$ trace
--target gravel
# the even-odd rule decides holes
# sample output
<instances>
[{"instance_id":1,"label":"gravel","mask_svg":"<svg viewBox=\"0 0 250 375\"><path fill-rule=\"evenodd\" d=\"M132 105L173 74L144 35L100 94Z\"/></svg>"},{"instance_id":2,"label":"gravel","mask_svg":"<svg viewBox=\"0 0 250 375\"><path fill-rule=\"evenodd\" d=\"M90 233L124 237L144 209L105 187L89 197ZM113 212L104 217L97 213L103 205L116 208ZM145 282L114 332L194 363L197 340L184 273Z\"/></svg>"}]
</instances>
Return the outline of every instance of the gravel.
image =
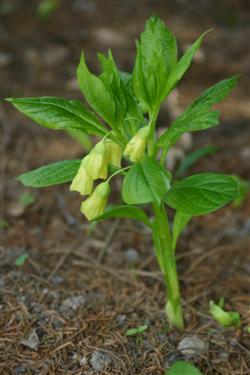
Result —
<instances>
[{"instance_id":1,"label":"gravel","mask_svg":"<svg viewBox=\"0 0 250 375\"><path fill-rule=\"evenodd\" d=\"M178 346L178 350L184 355L188 357L194 357L199 356L204 353L207 349L207 346L205 342L195 335L191 335L193 336L188 336L183 338L179 343Z\"/></svg>"},{"instance_id":2,"label":"gravel","mask_svg":"<svg viewBox=\"0 0 250 375\"><path fill-rule=\"evenodd\" d=\"M92 354L90 361L91 366L95 372L100 372L102 371L109 366L112 362L112 358L108 354L101 351L95 350Z\"/></svg>"}]
</instances>

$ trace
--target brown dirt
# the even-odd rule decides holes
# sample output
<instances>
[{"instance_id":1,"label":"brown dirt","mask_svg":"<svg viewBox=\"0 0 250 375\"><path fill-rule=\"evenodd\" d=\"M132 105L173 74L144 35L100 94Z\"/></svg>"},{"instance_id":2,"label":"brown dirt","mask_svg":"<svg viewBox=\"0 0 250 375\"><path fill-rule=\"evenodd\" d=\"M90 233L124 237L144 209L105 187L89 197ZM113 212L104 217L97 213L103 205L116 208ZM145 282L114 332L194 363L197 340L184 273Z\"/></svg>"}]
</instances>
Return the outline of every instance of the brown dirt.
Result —
<instances>
[{"instance_id":1,"label":"brown dirt","mask_svg":"<svg viewBox=\"0 0 250 375\"><path fill-rule=\"evenodd\" d=\"M20 207L19 195L26 190L14 179L18 174L49 162L82 156L82 148L66 135L39 128L28 121L4 103L0 108L1 140L1 219L6 219L7 227L1 229L0 261L0 374L94 374L90 361L94 350L100 350L112 357L112 363L101 374L140 375L159 375L177 359L184 358L177 348L182 336L194 334L207 343L207 351L190 359L206 374L250 374L250 336L246 329L250 324L250 270L249 266L250 254L250 198L240 207L229 206L212 215L192 220L178 247L178 260L185 311L186 329L184 333L170 332L166 323L164 312L165 295L164 286L154 258L150 235L144 227L127 220L103 222L94 227L84 221L79 211L79 197L69 192L67 186L32 191L36 198L34 203L26 208ZM182 48L204 30L214 25L215 31L208 38L203 48L203 58L196 62L180 87L178 105L181 109L206 86L235 72L242 72L244 76L236 90L225 103L221 105L223 126L194 137L194 145L212 144L220 147L221 151L204 159L194 167L193 171L211 170L237 174L250 180L249 75L249 52L246 47L250 33L249 21L250 17L248 1L204 1L198 3L190 1L144 1L107 1L81 1L86 5L82 13L77 7L78 1L66 1L49 22L39 21L35 14L35 1L13 1L17 6L9 13L0 15L0 52L9 55L10 63L0 65L1 96L56 95L75 98L80 96L75 83L74 74L81 48L86 49L89 60L95 69L94 52L112 47L122 69L131 70L134 50L133 39L141 30L146 17L154 11L167 20L169 25L176 33ZM222 295L226 299L226 308L240 312L242 319L242 329L221 329L208 314L208 300L218 300ZM35 329L39 342L37 350L28 349L21 342ZM82 302L76 312L62 304L65 299L82 295ZM149 329L137 337L126 337L127 328L148 324ZM125 252L130 248L135 248L139 256L134 265L129 262ZM26 251L30 255L23 266L15 266L15 260ZM171 114L165 106L159 119L162 127Z\"/></svg>"}]
</instances>

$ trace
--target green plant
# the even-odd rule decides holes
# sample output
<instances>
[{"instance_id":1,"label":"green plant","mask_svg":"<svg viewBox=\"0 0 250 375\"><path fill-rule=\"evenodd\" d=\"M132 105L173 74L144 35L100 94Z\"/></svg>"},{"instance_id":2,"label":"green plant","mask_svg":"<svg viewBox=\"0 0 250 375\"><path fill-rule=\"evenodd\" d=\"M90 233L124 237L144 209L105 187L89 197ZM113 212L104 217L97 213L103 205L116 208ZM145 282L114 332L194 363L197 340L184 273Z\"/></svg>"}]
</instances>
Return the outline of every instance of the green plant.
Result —
<instances>
[{"instance_id":1,"label":"green plant","mask_svg":"<svg viewBox=\"0 0 250 375\"><path fill-rule=\"evenodd\" d=\"M237 312L231 311L233 312L228 312L223 309L224 305L224 298L221 298L217 305L212 301L209 302L209 304L210 312L213 317L221 326L226 327L232 327L234 326L239 327L241 324L240 314Z\"/></svg>"},{"instance_id":2,"label":"green plant","mask_svg":"<svg viewBox=\"0 0 250 375\"><path fill-rule=\"evenodd\" d=\"M183 361L176 361L166 373L165 375L202 375L202 374L197 368L190 364Z\"/></svg>"},{"instance_id":3,"label":"green plant","mask_svg":"<svg viewBox=\"0 0 250 375\"><path fill-rule=\"evenodd\" d=\"M151 229L155 248L155 253L166 284L167 294L166 312L170 325L182 329L184 324L179 283L176 265L175 251L179 236L192 217L210 213L235 199L238 193L238 182L232 177L216 173L201 173L173 182L171 174L165 167L168 151L185 132L204 130L219 124L219 112L211 109L212 105L221 101L236 85L239 76L234 76L219 83L203 92L165 131L159 138L156 134L156 123L161 104L178 83L190 65L193 57L207 33L198 38L178 61L177 56L177 45L175 37L159 18L151 17L148 21L139 41L136 41L137 53L134 68L132 74L119 72L110 50L107 57L102 54L98 54L102 72L98 75L92 74L88 68L83 53L77 71L78 82L81 90L92 110L87 109L79 100L70 100L54 97L7 99L20 111L42 126L57 130L76 129L102 138L91 151L82 160L67 160L45 166L20 176L19 179L24 185L32 187L43 187L62 183L71 182L70 189L89 196L81 205L81 210L88 220L102 220L115 217L125 217L134 219L142 222ZM110 182L117 175L123 178L122 191L123 204L105 210L110 192ZM170 226L166 206L175 210L172 231ZM153 211L153 218L149 219L145 210L145 205L150 205ZM121 167L122 155L126 166ZM100 183L96 185L98 180L105 180Z\"/></svg>"}]
</instances>

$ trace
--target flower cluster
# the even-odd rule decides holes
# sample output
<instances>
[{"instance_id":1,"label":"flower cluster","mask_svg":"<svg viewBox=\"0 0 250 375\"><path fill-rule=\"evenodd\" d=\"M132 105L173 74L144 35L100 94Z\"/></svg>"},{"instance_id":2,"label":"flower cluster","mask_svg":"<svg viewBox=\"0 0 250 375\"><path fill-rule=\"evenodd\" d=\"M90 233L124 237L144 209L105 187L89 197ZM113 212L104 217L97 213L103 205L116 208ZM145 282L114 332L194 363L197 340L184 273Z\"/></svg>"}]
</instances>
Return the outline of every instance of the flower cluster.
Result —
<instances>
[{"instance_id":1,"label":"flower cluster","mask_svg":"<svg viewBox=\"0 0 250 375\"><path fill-rule=\"evenodd\" d=\"M144 155L149 134L149 126L139 129L137 132L128 143L123 153L121 146L113 140L109 138L105 138L98 142L88 155L83 158L79 168L70 186L70 190L79 192L82 195L90 195L81 205L81 212L85 215L88 220L93 220L102 214L105 208L110 191L108 175L108 164L121 169L121 164L122 154L133 162L138 162ZM101 183L94 189L94 181L99 179L106 180L105 182Z\"/></svg>"}]
</instances>

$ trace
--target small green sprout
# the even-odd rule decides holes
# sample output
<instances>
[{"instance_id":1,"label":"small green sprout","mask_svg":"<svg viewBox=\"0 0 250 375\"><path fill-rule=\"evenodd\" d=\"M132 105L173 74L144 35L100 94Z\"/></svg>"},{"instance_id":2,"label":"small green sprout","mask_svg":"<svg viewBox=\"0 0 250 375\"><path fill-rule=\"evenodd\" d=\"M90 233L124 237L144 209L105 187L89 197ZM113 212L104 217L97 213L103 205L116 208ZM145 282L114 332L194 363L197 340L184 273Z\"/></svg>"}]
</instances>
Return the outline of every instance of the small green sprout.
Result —
<instances>
[{"instance_id":1,"label":"small green sprout","mask_svg":"<svg viewBox=\"0 0 250 375\"><path fill-rule=\"evenodd\" d=\"M32 193L28 192L26 192L22 193L19 197L19 202L22 206L27 207L31 205L36 201L36 197Z\"/></svg>"},{"instance_id":2,"label":"small green sprout","mask_svg":"<svg viewBox=\"0 0 250 375\"><path fill-rule=\"evenodd\" d=\"M183 361L176 361L166 373L165 375L202 375L202 373L194 366L193 365Z\"/></svg>"},{"instance_id":3,"label":"small green sprout","mask_svg":"<svg viewBox=\"0 0 250 375\"><path fill-rule=\"evenodd\" d=\"M126 336L136 336L144 332L148 329L148 325L144 325L137 327L128 329L126 333Z\"/></svg>"},{"instance_id":4,"label":"small green sprout","mask_svg":"<svg viewBox=\"0 0 250 375\"><path fill-rule=\"evenodd\" d=\"M241 315L237 312L226 312L223 308L224 304L224 300L220 300L218 304L216 304L212 301L209 302L210 312L213 317L221 326L226 327L239 327L241 323L240 316Z\"/></svg>"},{"instance_id":5,"label":"small green sprout","mask_svg":"<svg viewBox=\"0 0 250 375\"><path fill-rule=\"evenodd\" d=\"M222 101L236 86L239 76L235 75L220 82L209 88L196 98L174 122L159 136L156 130L158 116L161 106L189 68L195 54L208 32L202 34L178 60L177 42L175 36L158 17L150 17L140 38L136 43L137 52L132 73L121 72L117 67L111 51L106 55L98 54L101 71L97 76L91 72L86 63L85 54L82 53L77 71L77 78L81 92L89 105L89 109L79 100L68 100L59 97L17 98L6 99L18 110L42 126L52 129L66 131L76 130L98 138L98 142L87 155L82 155L82 160L63 160L37 169L19 176L18 180L26 186L39 188L64 183L70 183L70 190L78 192L85 197L81 205L81 211L88 220L95 221L111 218L128 218L140 221L150 229L154 243L156 257L166 285L166 313L170 326L183 330L184 324L180 288L175 253L180 235L192 217L211 213L235 200L238 195L238 183L234 177L218 173L201 173L179 179L166 168L169 149L177 142L184 133L204 130L219 125L219 112L212 107ZM107 208L113 178L119 178L122 182L121 194L122 204ZM174 209L175 213L172 227L169 222L168 208ZM204 154L204 150L193 156L193 160ZM152 212L148 217L148 205Z\"/></svg>"},{"instance_id":6,"label":"small green sprout","mask_svg":"<svg viewBox=\"0 0 250 375\"><path fill-rule=\"evenodd\" d=\"M17 258L15 262L15 265L19 267L23 266L28 258L29 258L29 254L26 252L25 252Z\"/></svg>"}]
</instances>

